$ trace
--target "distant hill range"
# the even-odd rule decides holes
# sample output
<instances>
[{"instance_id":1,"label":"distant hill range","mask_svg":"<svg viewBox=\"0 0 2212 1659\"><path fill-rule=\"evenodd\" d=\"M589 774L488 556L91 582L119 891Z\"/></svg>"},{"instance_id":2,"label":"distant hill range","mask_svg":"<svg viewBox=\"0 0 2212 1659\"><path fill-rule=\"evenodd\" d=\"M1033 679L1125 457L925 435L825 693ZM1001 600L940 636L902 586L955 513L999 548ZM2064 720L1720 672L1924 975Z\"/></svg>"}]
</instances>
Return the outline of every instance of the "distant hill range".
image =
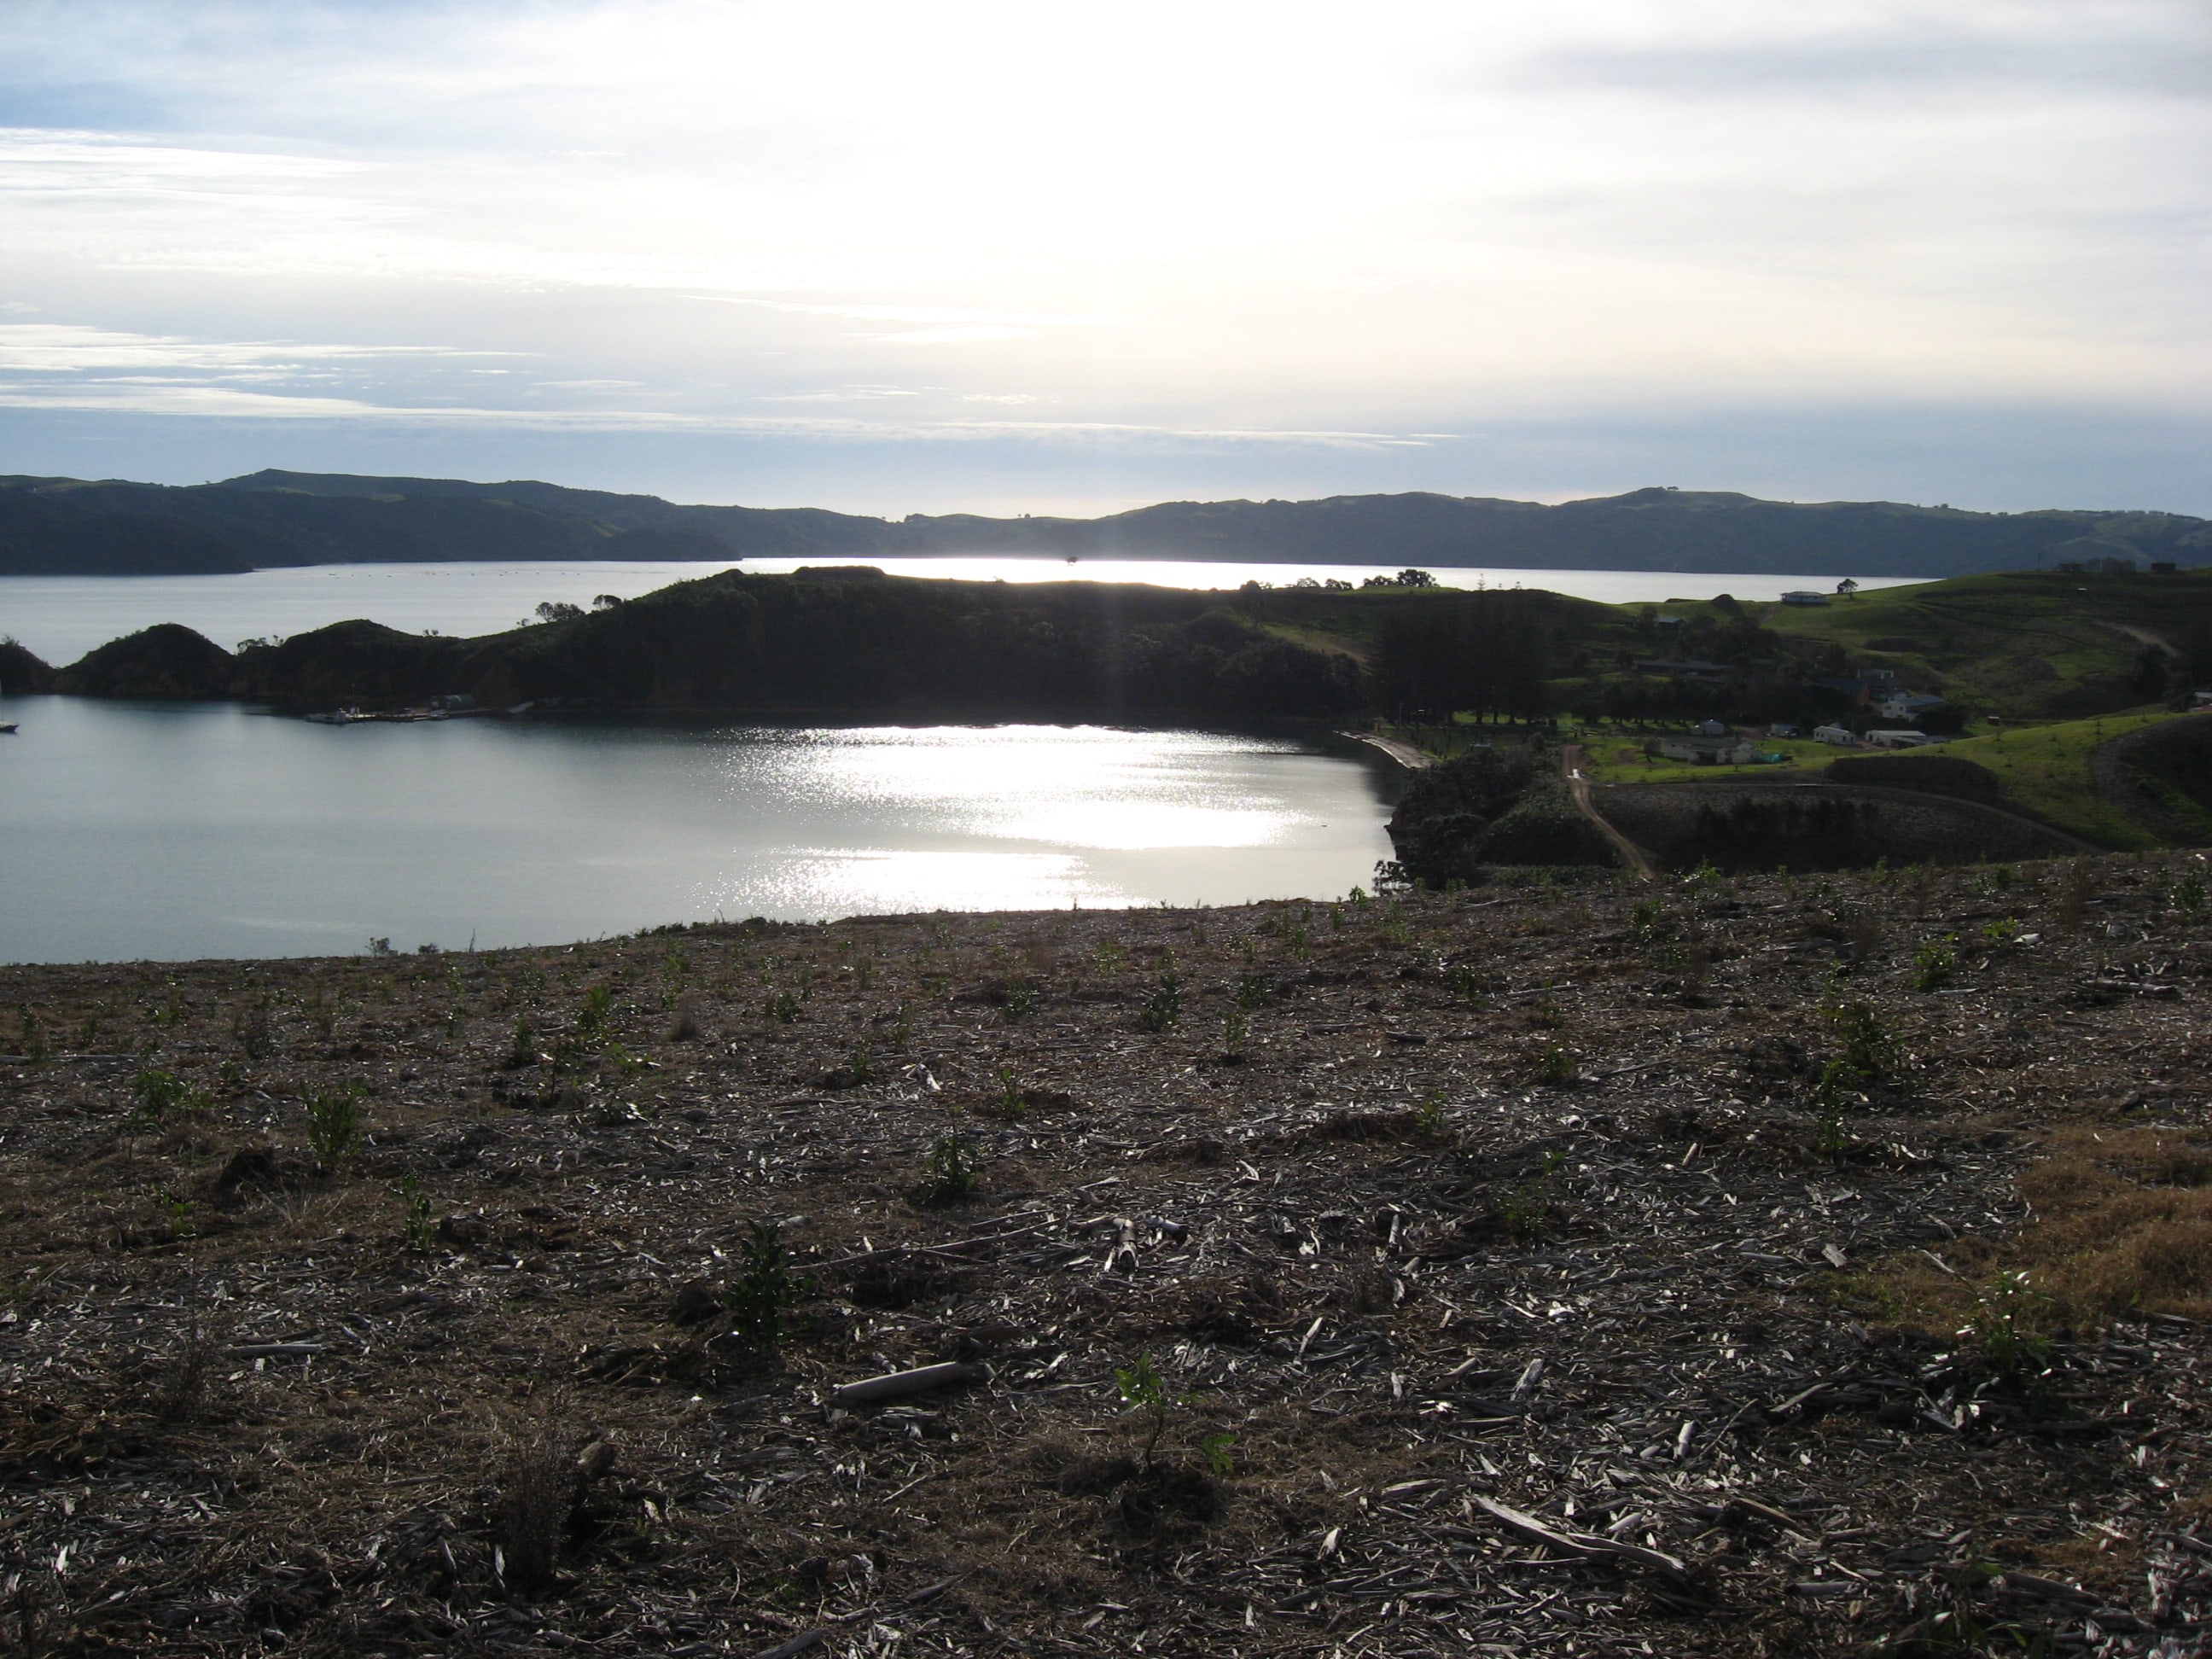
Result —
<instances>
[{"instance_id":1,"label":"distant hill range","mask_svg":"<svg viewBox=\"0 0 2212 1659\"><path fill-rule=\"evenodd\" d=\"M916 515L896 521L817 509L698 506L527 481L501 483L266 471L191 487L0 476L0 574L179 574L334 563L1019 555L1360 565L1946 576L2109 558L2212 564L2212 520L2154 512L2053 510L2005 514L1880 502L1784 503L1729 493L1654 489L1557 505L1416 493L1286 501L1169 502L1094 520Z\"/></svg>"}]
</instances>

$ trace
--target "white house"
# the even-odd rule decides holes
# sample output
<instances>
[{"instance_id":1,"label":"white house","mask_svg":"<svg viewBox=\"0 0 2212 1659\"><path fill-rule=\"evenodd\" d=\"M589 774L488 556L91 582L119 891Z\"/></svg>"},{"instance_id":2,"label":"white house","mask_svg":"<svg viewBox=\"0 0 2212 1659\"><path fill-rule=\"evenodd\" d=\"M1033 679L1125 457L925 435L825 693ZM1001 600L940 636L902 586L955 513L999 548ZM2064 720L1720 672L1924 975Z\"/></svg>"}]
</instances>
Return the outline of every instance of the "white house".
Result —
<instances>
[{"instance_id":1,"label":"white house","mask_svg":"<svg viewBox=\"0 0 2212 1659\"><path fill-rule=\"evenodd\" d=\"M1689 732L1668 735L1661 739L1659 746L1662 757L1697 764L1751 764L1759 758L1755 745L1736 735L1718 720L1706 720Z\"/></svg>"},{"instance_id":2,"label":"white house","mask_svg":"<svg viewBox=\"0 0 2212 1659\"><path fill-rule=\"evenodd\" d=\"M1939 743L1941 739L1915 730L1872 730L1866 734L1868 742L1878 747L1898 749L1916 748Z\"/></svg>"},{"instance_id":3,"label":"white house","mask_svg":"<svg viewBox=\"0 0 2212 1659\"><path fill-rule=\"evenodd\" d=\"M1786 605L1802 606L1824 606L1829 603L1828 596L1817 591L1797 590L1784 592L1780 596L1781 603Z\"/></svg>"},{"instance_id":4,"label":"white house","mask_svg":"<svg viewBox=\"0 0 2212 1659\"><path fill-rule=\"evenodd\" d=\"M1816 726L1812 734L1815 741L1829 744L1849 747L1854 745L1856 740L1853 733L1847 728L1832 725Z\"/></svg>"},{"instance_id":5,"label":"white house","mask_svg":"<svg viewBox=\"0 0 2212 1659\"><path fill-rule=\"evenodd\" d=\"M1918 719L1928 711L1945 706L1947 699L1930 694L1900 691L1887 696L1879 705L1879 712L1883 718L1910 722Z\"/></svg>"}]
</instances>

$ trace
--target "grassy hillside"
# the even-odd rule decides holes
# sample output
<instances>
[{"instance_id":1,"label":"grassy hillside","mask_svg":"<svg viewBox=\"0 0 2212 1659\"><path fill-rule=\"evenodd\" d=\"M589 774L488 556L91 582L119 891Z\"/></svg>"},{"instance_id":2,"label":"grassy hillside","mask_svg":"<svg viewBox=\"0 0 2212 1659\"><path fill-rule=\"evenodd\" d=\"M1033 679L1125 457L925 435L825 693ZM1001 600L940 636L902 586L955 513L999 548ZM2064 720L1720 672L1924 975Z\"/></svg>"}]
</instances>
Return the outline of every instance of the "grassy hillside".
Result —
<instances>
[{"instance_id":1,"label":"grassy hillside","mask_svg":"<svg viewBox=\"0 0 2212 1659\"><path fill-rule=\"evenodd\" d=\"M2212 666L2212 571L2185 571L2166 575L2063 575L2039 572L1983 575L1861 594L1818 609L1769 605L1751 607L1761 624L1789 640L1819 648L1834 647L1851 661L1893 667L1905 684L1942 690L1964 706L2016 719L2069 719L2117 712L2156 696L2138 681L2146 649L2190 662L2199 675Z\"/></svg>"},{"instance_id":2,"label":"grassy hillside","mask_svg":"<svg viewBox=\"0 0 2212 1659\"><path fill-rule=\"evenodd\" d=\"M2093 842L2124 851L2157 847L2160 839L2097 791L2091 763L2096 751L2108 743L2131 732L2176 720L2197 720L2203 716L2172 714L2160 707L2032 729L1996 732L1918 752L1914 757L1940 755L1980 764L2000 777L2008 802Z\"/></svg>"}]
</instances>

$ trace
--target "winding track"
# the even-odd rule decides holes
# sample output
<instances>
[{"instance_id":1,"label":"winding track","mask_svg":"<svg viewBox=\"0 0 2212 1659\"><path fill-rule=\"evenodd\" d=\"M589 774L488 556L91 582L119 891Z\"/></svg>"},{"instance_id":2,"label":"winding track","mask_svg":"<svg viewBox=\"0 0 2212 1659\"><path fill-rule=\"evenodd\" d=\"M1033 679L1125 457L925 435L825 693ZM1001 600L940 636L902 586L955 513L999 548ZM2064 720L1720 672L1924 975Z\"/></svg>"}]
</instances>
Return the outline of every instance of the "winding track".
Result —
<instances>
[{"instance_id":1,"label":"winding track","mask_svg":"<svg viewBox=\"0 0 2212 1659\"><path fill-rule=\"evenodd\" d=\"M1562 746L1561 756L1562 769L1576 806L1620 853L1640 880L1656 880L1657 872L1648 854L1625 836L1600 813L1594 804L1589 781L1583 774L1583 750L1579 744Z\"/></svg>"}]
</instances>

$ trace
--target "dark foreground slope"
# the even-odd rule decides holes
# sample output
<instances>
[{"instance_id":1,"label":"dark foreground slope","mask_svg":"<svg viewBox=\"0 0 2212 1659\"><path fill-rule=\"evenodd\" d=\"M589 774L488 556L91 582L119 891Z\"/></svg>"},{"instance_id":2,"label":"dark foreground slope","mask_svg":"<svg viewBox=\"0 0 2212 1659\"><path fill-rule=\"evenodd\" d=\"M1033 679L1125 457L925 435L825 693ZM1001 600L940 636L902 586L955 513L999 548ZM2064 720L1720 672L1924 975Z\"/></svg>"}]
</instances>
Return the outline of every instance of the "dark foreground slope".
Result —
<instances>
[{"instance_id":1,"label":"dark foreground slope","mask_svg":"<svg viewBox=\"0 0 2212 1659\"><path fill-rule=\"evenodd\" d=\"M266 471L216 484L177 488L112 481L0 477L0 574L137 574L328 563L475 560L692 559L967 554L1146 557L1352 564L1395 568L1407 564L1939 576L2102 557L2212 562L2212 526L2196 518L2155 513L2065 510L2002 515L1884 502L1786 503L1728 493L1651 489L1559 505L1418 493L1293 501L1168 502L1092 520L915 515L896 521L817 510L697 506L522 480L500 483Z\"/></svg>"},{"instance_id":2,"label":"dark foreground slope","mask_svg":"<svg viewBox=\"0 0 2212 1659\"><path fill-rule=\"evenodd\" d=\"M2192 1653L2212 1617L2202 1509L2212 1414L2203 1028L2212 942L2190 860L1936 874L1923 891L1858 878L1415 896L1398 904L862 920L818 929L741 926L540 950L309 962L0 969L0 1493L11 1641L40 1654L695 1653L1196 1655L1854 1656L1959 1653L1961 1627L1999 1652ZM964 1364L963 1386L848 1411L831 1390L876 1372ZM1959 961L1942 995L1913 989L1920 947L1949 939Z\"/></svg>"}]
</instances>

